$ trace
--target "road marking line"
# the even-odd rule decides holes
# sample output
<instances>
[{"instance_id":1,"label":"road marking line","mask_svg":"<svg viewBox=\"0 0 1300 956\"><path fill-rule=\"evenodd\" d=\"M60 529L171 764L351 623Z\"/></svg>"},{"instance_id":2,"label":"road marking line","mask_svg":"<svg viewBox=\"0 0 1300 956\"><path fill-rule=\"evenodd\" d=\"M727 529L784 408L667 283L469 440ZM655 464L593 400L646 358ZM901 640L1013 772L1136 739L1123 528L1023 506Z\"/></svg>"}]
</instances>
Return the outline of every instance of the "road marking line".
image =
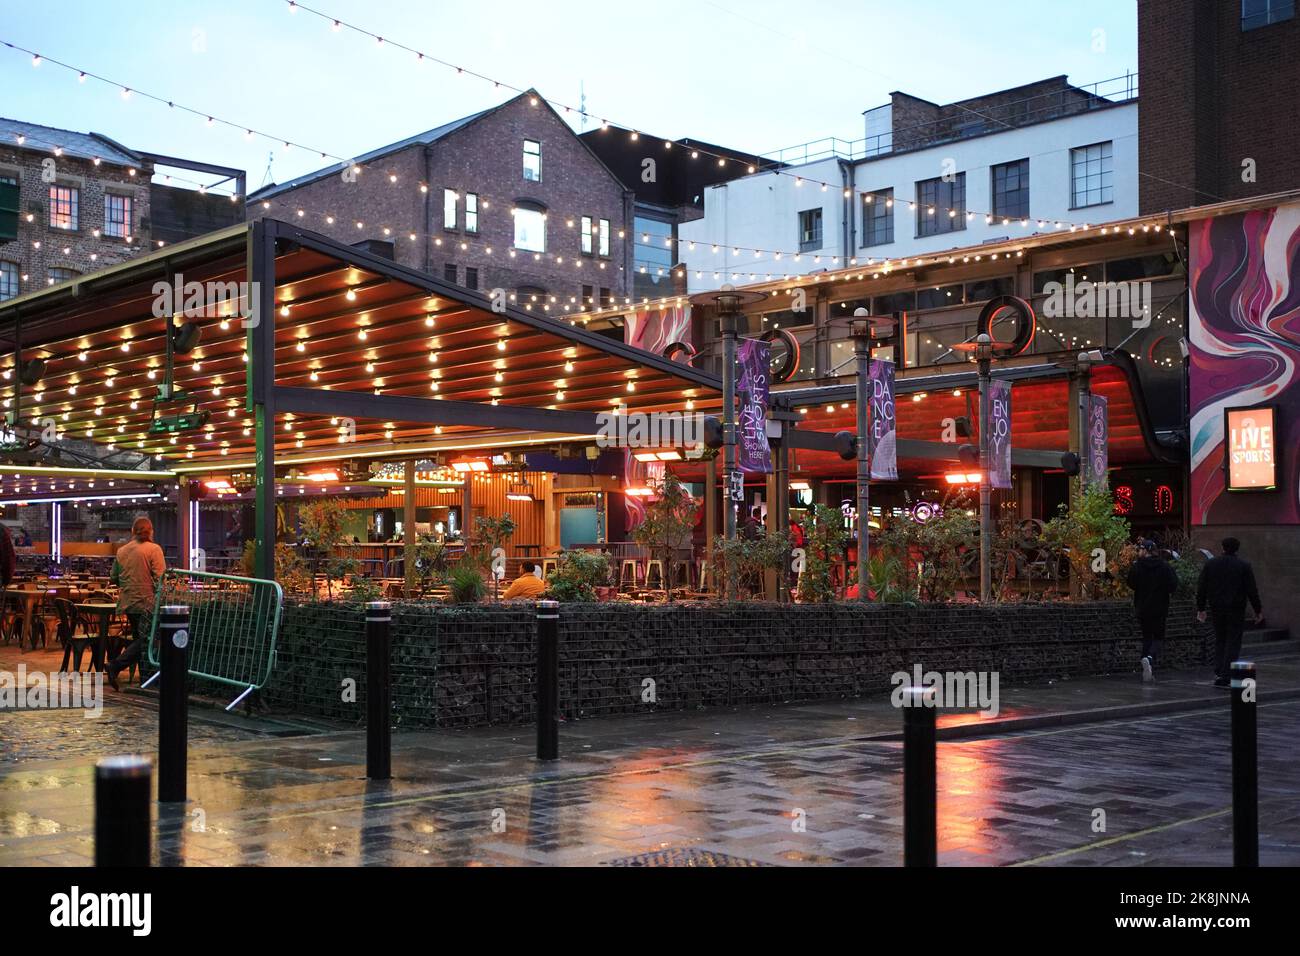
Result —
<instances>
[{"instance_id":1,"label":"road marking line","mask_svg":"<svg viewBox=\"0 0 1300 956\"><path fill-rule=\"evenodd\" d=\"M1015 867L1032 866L1112 845L1139 837L1169 830L1188 824L1223 816L1231 813L1232 807L1227 807L1210 813L1109 838L1082 846L1014 863L1008 866Z\"/></svg>"}]
</instances>

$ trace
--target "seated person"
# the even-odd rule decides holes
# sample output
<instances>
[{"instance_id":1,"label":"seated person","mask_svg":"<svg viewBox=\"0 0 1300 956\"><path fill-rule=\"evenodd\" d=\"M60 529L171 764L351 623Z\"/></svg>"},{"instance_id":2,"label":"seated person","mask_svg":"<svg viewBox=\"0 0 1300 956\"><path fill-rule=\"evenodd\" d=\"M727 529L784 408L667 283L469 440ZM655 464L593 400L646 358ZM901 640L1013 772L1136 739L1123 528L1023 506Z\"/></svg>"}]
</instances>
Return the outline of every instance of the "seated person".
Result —
<instances>
[{"instance_id":1,"label":"seated person","mask_svg":"<svg viewBox=\"0 0 1300 956\"><path fill-rule=\"evenodd\" d=\"M521 566L521 574L508 588L502 596L501 600L531 599L540 597L545 591L546 585L535 573L537 566L535 562L529 561L524 561Z\"/></svg>"}]
</instances>

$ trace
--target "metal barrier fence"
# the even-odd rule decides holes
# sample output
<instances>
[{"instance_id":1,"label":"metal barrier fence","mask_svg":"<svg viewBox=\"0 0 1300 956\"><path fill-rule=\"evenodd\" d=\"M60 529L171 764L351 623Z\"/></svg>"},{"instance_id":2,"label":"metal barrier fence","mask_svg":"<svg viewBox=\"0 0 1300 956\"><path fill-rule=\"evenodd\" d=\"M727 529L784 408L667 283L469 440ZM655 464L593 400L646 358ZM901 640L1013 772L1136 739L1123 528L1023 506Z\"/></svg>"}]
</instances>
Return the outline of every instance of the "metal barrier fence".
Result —
<instances>
[{"instance_id":1,"label":"metal barrier fence","mask_svg":"<svg viewBox=\"0 0 1300 956\"><path fill-rule=\"evenodd\" d=\"M150 664L157 668L159 661L157 643L159 609L166 605L184 605L190 607L189 626L188 675L242 688L242 693L226 707L231 710L250 693L263 687L270 677L276 661L276 647L283 606L283 590L277 582L188 570L168 569L159 587L149 640L148 657Z\"/></svg>"}]
</instances>

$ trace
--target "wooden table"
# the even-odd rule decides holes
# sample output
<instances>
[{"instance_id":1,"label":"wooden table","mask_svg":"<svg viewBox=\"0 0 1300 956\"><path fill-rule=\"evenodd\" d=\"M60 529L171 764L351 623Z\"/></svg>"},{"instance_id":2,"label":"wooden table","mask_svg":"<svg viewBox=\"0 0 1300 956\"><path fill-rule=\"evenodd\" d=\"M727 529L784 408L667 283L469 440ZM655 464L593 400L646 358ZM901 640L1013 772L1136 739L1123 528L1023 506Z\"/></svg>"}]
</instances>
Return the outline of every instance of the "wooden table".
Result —
<instances>
[{"instance_id":1,"label":"wooden table","mask_svg":"<svg viewBox=\"0 0 1300 956\"><path fill-rule=\"evenodd\" d=\"M91 670L106 670L106 662L104 658L112 616L117 612L117 604L102 602L84 602L75 604L77 609L85 614L98 616L99 632L92 646Z\"/></svg>"}]
</instances>

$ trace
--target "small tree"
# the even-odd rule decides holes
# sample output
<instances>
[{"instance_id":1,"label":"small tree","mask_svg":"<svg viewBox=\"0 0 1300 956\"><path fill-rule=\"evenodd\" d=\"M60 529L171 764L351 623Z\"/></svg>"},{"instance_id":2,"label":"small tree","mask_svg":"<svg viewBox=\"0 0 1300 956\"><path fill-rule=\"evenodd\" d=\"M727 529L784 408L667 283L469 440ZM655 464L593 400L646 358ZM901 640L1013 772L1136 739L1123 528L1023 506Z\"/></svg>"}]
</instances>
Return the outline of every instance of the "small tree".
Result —
<instances>
[{"instance_id":1,"label":"small tree","mask_svg":"<svg viewBox=\"0 0 1300 956\"><path fill-rule=\"evenodd\" d=\"M1097 484L1079 490L1076 486L1075 507L1073 511L1061 504L1059 514L1044 525L1043 539L1065 556L1079 584L1081 597L1097 599L1122 594L1124 590L1121 571L1121 560L1127 559L1124 550L1129 541L1130 529L1128 520L1115 514L1113 494Z\"/></svg>"},{"instance_id":2,"label":"small tree","mask_svg":"<svg viewBox=\"0 0 1300 956\"><path fill-rule=\"evenodd\" d=\"M715 539L713 575L714 582L726 580L725 575L730 574L739 592L751 595L761 590L764 573L768 571L779 572L790 552L790 538L786 532L773 532L754 539L740 537L729 540L720 536Z\"/></svg>"},{"instance_id":3,"label":"small tree","mask_svg":"<svg viewBox=\"0 0 1300 956\"><path fill-rule=\"evenodd\" d=\"M568 602L594 602L597 598L597 588L604 586L609 581L610 567L607 555L580 550L563 550L558 555L556 568L547 579L547 595L552 599Z\"/></svg>"},{"instance_id":4,"label":"small tree","mask_svg":"<svg viewBox=\"0 0 1300 956\"><path fill-rule=\"evenodd\" d=\"M894 519L878 538L883 549L901 562L905 574L904 587L910 589L914 581L918 599L927 602L946 602L954 597L965 576L964 564L966 556L978 545L978 524L964 495L946 498L939 514L923 522L907 518Z\"/></svg>"},{"instance_id":5,"label":"small tree","mask_svg":"<svg viewBox=\"0 0 1300 956\"><path fill-rule=\"evenodd\" d=\"M805 566L797 588L797 599L803 603L825 603L836 599L831 575L835 560L842 552L850 537L840 510L819 503L812 510L801 526L805 535Z\"/></svg>"},{"instance_id":6,"label":"small tree","mask_svg":"<svg viewBox=\"0 0 1300 956\"><path fill-rule=\"evenodd\" d=\"M671 602L672 588L679 550L690 548L697 514L697 504L687 488L675 475L666 474L654 487L656 499L647 505L645 519L633 533L634 540L650 551L651 557L660 560L665 571L665 599Z\"/></svg>"},{"instance_id":7,"label":"small tree","mask_svg":"<svg viewBox=\"0 0 1300 956\"><path fill-rule=\"evenodd\" d=\"M479 516L474 519L474 529L469 542L469 549L474 559L482 568L490 567L492 553L496 548L501 547L511 538L515 530L515 523L509 513L505 513L498 518Z\"/></svg>"},{"instance_id":8,"label":"small tree","mask_svg":"<svg viewBox=\"0 0 1300 956\"><path fill-rule=\"evenodd\" d=\"M323 497L300 506L299 515L305 544L308 550L313 587L317 572L323 561L325 566L328 599L332 599L332 582L334 577L343 578L350 574L355 574L359 566L352 548L348 547L343 526L348 510L342 501Z\"/></svg>"}]
</instances>

